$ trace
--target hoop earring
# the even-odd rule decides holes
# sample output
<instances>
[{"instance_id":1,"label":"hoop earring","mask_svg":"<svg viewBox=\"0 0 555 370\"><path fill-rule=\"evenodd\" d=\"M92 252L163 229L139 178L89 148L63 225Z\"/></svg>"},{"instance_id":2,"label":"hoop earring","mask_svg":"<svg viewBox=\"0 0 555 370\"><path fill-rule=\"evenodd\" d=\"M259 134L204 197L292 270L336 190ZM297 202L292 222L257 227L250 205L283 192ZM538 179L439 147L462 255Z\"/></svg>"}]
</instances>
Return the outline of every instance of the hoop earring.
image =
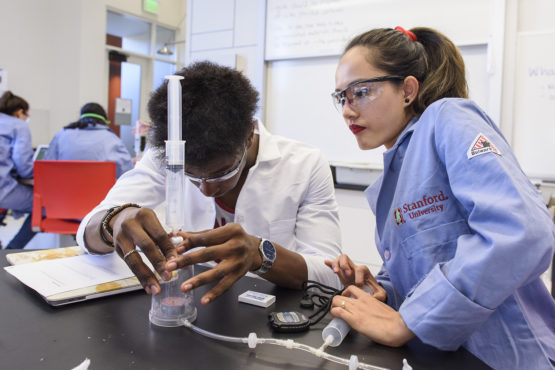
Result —
<instances>
[{"instance_id":1,"label":"hoop earring","mask_svg":"<svg viewBox=\"0 0 555 370\"><path fill-rule=\"evenodd\" d=\"M410 101L410 99L409 98L405 98L404 102L405 100L405 103L409 103Z\"/></svg>"}]
</instances>

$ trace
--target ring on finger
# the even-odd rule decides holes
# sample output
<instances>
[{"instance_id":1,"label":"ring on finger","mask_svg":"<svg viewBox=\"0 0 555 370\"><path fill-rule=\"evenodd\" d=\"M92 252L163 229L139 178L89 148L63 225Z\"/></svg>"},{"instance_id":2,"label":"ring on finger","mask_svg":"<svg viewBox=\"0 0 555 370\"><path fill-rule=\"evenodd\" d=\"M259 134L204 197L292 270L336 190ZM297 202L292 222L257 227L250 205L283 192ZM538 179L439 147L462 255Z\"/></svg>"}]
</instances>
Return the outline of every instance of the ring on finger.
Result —
<instances>
[{"instance_id":1,"label":"ring on finger","mask_svg":"<svg viewBox=\"0 0 555 370\"><path fill-rule=\"evenodd\" d=\"M343 301L342 301L340 305L341 308L344 309L345 309L345 303L347 302Z\"/></svg>"},{"instance_id":2,"label":"ring on finger","mask_svg":"<svg viewBox=\"0 0 555 370\"><path fill-rule=\"evenodd\" d=\"M123 259L124 260L126 260L128 256L129 257L132 254L137 252L137 250L135 249L133 249L124 254Z\"/></svg>"}]
</instances>

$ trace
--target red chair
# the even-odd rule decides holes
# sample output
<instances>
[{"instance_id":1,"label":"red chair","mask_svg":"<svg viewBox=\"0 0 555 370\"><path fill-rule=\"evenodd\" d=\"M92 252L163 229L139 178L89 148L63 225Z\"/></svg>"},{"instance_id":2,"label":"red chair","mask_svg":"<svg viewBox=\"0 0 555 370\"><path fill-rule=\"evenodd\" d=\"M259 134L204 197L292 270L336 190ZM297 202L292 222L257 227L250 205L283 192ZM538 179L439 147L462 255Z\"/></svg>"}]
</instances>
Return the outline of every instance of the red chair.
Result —
<instances>
[{"instance_id":1,"label":"red chair","mask_svg":"<svg viewBox=\"0 0 555 370\"><path fill-rule=\"evenodd\" d=\"M34 179L32 224L32 230L36 231L61 234L76 234L81 219L104 199L106 195L116 181L116 162L82 161L53 161L39 160L34 162Z\"/></svg>"}]
</instances>

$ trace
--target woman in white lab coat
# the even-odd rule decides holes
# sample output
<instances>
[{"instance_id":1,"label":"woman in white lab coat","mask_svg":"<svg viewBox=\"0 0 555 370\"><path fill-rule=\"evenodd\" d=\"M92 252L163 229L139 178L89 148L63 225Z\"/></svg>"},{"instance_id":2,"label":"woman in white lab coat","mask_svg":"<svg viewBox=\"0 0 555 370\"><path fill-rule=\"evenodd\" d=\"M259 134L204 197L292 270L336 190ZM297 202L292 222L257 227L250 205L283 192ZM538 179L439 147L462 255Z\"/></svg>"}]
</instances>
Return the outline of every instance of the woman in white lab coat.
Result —
<instances>
[{"instance_id":1,"label":"woman in white lab coat","mask_svg":"<svg viewBox=\"0 0 555 370\"><path fill-rule=\"evenodd\" d=\"M308 279L317 280L330 285L339 285L339 281L323 262L329 256L337 257L341 253L338 212L329 165L320 152L310 146L272 135L253 116L259 96L242 73L206 62L195 64L177 73L183 76L182 85L183 135L186 142L186 181L184 185L185 209L184 243L179 247L179 252L201 246L207 247L178 257L153 209L164 202L165 193L164 142L167 137L167 89L165 84L155 91L149 103L149 111L153 124L150 148L135 168L122 176L103 202L83 220L76 239L92 253L107 253L116 250L139 278L147 292L157 294L160 288L159 283L134 250L135 245L140 246L162 277L168 278L171 271L190 264L215 260L220 261L215 267L186 281L181 288L186 291L213 281L219 281L200 301L204 305L219 296L249 270L279 285L298 288ZM113 234L101 226L103 218Z\"/></svg>"}]
</instances>

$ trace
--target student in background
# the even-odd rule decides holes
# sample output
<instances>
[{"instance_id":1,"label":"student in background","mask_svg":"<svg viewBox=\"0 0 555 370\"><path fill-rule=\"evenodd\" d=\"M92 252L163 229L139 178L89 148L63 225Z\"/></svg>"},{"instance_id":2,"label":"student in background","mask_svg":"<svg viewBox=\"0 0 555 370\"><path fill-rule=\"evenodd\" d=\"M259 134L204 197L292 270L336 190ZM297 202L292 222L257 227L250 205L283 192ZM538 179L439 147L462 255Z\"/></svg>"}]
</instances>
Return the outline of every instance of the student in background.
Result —
<instances>
[{"instance_id":1,"label":"student in background","mask_svg":"<svg viewBox=\"0 0 555 370\"><path fill-rule=\"evenodd\" d=\"M120 138L111 131L107 125L109 124L105 110L98 103L87 103L81 109L79 120L66 126L54 136L50 144L47 152L43 159L46 160L75 160L98 161L112 161L116 163L117 178L125 172L133 168L133 164L130 154Z\"/></svg>"},{"instance_id":2,"label":"student in background","mask_svg":"<svg viewBox=\"0 0 555 370\"><path fill-rule=\"evenodd\" d=\"M21 249L32 239L35 233L31 231L31 215L33 200L33 191L31 186L22 184L17 180L33 178L33 152L30 129L28 125L29 117L29 104L22 98L11 93L11 91L6 91L0 98L0 208L11 209L15 217L22 213L29 213L26 219L17 234L8 244L7 248L14 249Z\"/></svg>"},{"instance_id":3,"label":"student in background","mask_svg":"<svg viewBox=\"0 0 555 370\"><path fill-rule=\"evenodd\" d=\"M357 266L345 255L327 263L348 288L333 300L331 312L374 341L385 345L400 346L415 337L442 350L455 350L461 345L495 369L551 369L555 363L555 302L539 277L548 267L554 253L555 229L541 197L521 169L509 145L496 125L477 105L468 99L464 63L456 47L441 33L427 28L401 29L373 29L354 38L345 49L336 71L336 90L331 96L362 150L369 150L384 145L384 171L381 177L365 191L376 218L376 245L385 264L375 279L366 266ZM373 288L373 294L362 291L363 284Z\"/></svg>"},{"instance_id":4,"label":"student in background","mask_svg":"<svg viewBox=\"0 0 555 370\"><path fill-rule=\"evenodd\" d=\"M183 283L182 290L187 291L212 282L218 282L201 299L201 304L208 304L226 291L236 281L250 270L279 285L300 289L306 279L317 280L329 285L339 285L339 280L324 264L324 259L335 258L341 253L338 211L329 164L318 150L307 145L270 134L254 116L259 95L241 72L207 62L193 64L176 74L182 75L182 129L185 146L185 181L183 194L185 198L183 244L175 249L153 210L165 201L165 141L167 137L167 82L160 86L152 95L148 107L152 123L150 147L135 168L120 178L102 203L83 219L77 235L78 243L92 253L108 253L116 251L125 261L149 294L160 293L160 283L135 250L138 245L162 277L168 279L171 271L191 264L219 260L217 265ZM178 257L181 252L200 246L206 247Z\"/></svg>"}]
</instances>

